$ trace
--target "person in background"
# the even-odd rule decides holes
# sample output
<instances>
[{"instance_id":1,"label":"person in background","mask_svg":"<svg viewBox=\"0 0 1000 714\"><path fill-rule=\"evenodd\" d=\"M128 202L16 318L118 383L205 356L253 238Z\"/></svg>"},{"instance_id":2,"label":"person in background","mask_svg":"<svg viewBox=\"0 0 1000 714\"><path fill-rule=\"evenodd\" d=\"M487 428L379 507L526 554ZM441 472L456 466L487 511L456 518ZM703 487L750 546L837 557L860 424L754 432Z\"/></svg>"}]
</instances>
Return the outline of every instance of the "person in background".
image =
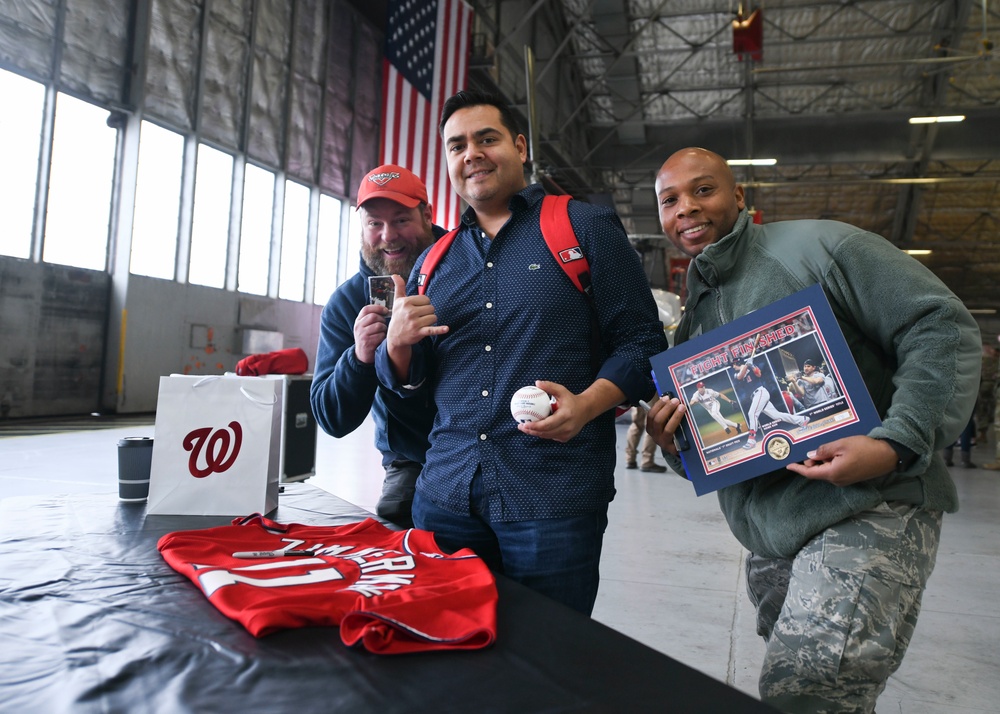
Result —
<instances>
[{"instance_id":1,"label":"person in background","mask_svg":"<svg viewBox=\"0 0 1000 714\"><path fill-rule=\"evenodd\" d=\"M670 156L659 170L655 184L662 228L669 241L692 258L688 274L686 310L675 334L676 345L814 284L822 284L883 423L869 433L819 443L803 462L718 490L719 502L734 535L747 549L747 590L757 609L758 631L767 641L759 687L762 700L782 711L797 714L871 712L890 675L899 667L914 630L924 589L935 562L943 512L958 509L957 491L939 451L954 440L969 419L978 387L982 344L976 322L955 295L922 265L879 236L836 221L789 221L756 226L750 221L742 190L722 156L703 149L689 147ZM681 468L673 437L686 411L676 399L660 399L647 416L647 430L665 450L671 467Z\"/></svg>"},{"instance_id":2,"label":"person in background","mask_svg":"<svg viewBox=\"0 0 1000 714\"><path fill-rule=\"evenodd\" d=\"M996 471L1000 471L1000 366L998 366L997 375L993 388L993 421L992 419L995 443L995 460L983 465L984 469Z\"/></svg>"},{"instance_id":3,"label":"person in background","mask_svg":"<svg viewBox=\"0 0 1000 714\"><path fill-rule=\"evenodd\" d=\"M614 494L615 445L614 406L650 398L654 392L648 359L668 346L645 272L615 212L606 208L570 200L567 213L582 255L589 261L594 308L554 259L540 231L543 187L525 182L527 143L510 108L493 96L462 91L445 102L440 125L452 186L468 205L454 241L425 284L419 259L407 286L399 276L387 339L377 350L378 377L401 396L433 395L437 409L426 465L418 483L412 511L416 527L432 531L446 549L471 548L495 570L584 614L591 614L599 585L599 564L609 504ZM535 385L557 399L558 410L537 422L515 423L508 407L518 388ZM592 359L592 315L599 329L598 360Z\"/></svg>"},{"instance_id":4,"label":"person in background","mask_svg":"<svg viewBox=\"0 0 1000 714\"><path fill-rule=\"evenodd\" d=\"M954 465L953 457L954 453L954 447L958 444L960 452L960 465L964 468L977 468L975 464L971 462L971 452L972 444L976 431L976 424L974 415L970 419L967 425L960 435L958 440L944 449L943 453L946 465L950 467Z\"/></svg>"},{"instance_id":5,"label":"person in background","mask_svg":"<svg viewBox=\"0 0 1000 714\"><path fill-rule=\"evenodd\" d=\"M322 313L320 335L310 396L313 412L322 430L339 439L355 430L371 412L375 423L375 444L381 455L385 474L382 491L376 510L378 515L401 526L412 527L411 508L415 484L422 467L434 409L427 399L404 400L379 385L375 369L375 350L386 337L390 311L379 296L371 296L369 285L370 276L408 275L417 257L445 231L433 224L425 184L409 170L395 165L382 165L366 174L357 192L357 209L361 218L362 245L359 271L335 290Z\"/></svg>"},{"instance_id":6,"label":"person in background","mask_svg":"<svg viewBox=\"0 0 1000 714\"><path fill-rule=\"evenodd\" d=\"M646 411L640 406L635 406L632 411L632 420L626 435L625 447L626 469L639 469L644 472L664 473L668 468L655 462L655 455L658 447L655 441L645 430ZM640 439L642 439L642 459L641 464L637 464L637 457Z\"/></svg>"}]
</instances>

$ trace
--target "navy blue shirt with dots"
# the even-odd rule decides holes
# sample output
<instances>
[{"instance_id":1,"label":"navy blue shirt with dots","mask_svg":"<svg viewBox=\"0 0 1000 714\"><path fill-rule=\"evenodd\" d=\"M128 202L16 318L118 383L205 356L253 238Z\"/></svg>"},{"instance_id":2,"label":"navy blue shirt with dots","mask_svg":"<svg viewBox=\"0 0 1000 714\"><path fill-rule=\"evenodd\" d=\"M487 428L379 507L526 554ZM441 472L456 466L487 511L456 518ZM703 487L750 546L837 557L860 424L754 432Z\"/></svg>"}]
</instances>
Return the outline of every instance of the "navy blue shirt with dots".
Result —
<instances>
[{"instance_id":1,"label":"navy blue shirt with dots","mask_svg":"<svg viewBox=\"0 0 1000 714\"><path fill-rule=\"evenodd\" d=\"M589 262L602 343L602 365L595 376L591 356L590 306L550 253L539 228L541 201L546 192L534 184L510 198L512 216L492 240L477 226L473 209L465 211L459 233L428 281L426 294L434 307L438 324L450 326L449 333L414 344L409 377L404 383L394 376L384 342L375 359L380 380L403 397L430 388L438 408L424 467L416 488L439 507L461 514L470 513L470 482L480 469L491 521L530 520L586 514L597 510L614 497L615 434L613 409L599 416L566 444L521 434L510 412L510 401L515 391L540 379L556 382L578 395L600 377L615 383L632 403L654 394L648 358L666 349L666 339L643 267L616 214L610 209L571 200L568 211L575 234ZM421 256L408 284L407 294L416 294Z\"/></svg>"}]
</instances>

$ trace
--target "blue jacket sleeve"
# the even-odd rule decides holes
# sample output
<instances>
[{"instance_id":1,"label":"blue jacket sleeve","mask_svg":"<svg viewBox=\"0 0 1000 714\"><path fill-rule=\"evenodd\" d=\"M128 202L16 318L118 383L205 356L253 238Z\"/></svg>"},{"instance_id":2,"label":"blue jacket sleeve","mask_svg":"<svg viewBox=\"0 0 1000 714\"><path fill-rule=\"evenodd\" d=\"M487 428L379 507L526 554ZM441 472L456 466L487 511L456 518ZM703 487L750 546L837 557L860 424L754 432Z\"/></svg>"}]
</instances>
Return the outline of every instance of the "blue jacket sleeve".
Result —
<instances>
[{"instance_id":1,"label":"blue jacket sleeve","mask_svg":"<svg viewBox=\"0 0 1000 714\"><path fill-rule=\"evenodd\" d=\"M354 431L366 418L372 406L378 384L375 367L360 362L355 355L353 326L358 314L366 301L363 284L364 276L358 274L341 286L334 294L322 312L319 340L310 395L313 413L320 427L328 434L340 438Z\"/></svg>"}]
</instances>

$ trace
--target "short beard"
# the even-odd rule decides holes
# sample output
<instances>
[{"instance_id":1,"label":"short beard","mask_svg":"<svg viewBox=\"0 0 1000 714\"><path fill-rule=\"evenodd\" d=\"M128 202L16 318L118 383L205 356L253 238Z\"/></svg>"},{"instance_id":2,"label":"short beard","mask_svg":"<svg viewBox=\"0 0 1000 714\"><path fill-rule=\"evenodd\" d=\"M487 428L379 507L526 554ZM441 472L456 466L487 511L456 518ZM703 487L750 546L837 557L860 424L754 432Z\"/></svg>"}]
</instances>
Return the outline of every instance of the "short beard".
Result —
<instances>
[{"instance_id":1,"label":"short beard","mask_svg":"<svg viewBox=\"0 0 1000 714\"><path fill-rule=\"evenodd\" d=\"M372 248L366 243L362 243L362 256L365 263L372 271L376 275L385 275L389 274L388 269L384 255L381 251ZM410 269L413 268L411 263Z\"/></svg>"},{"instance_id":2,"label":"short beard","mask_svg":"<svg viewBox=\"0 0 1000 714\"><path fill-rule=\"evenodd\" d=\"M385 275L398 274L407 280L418 257L426 248L434 242L434 236L432 227L429 223L424 237L414 249L412 253L407 253L404 258L388 261L383 252L370 246L367 242L362 241L362 258L375 275Z\"/></svg>"}]
</instances>

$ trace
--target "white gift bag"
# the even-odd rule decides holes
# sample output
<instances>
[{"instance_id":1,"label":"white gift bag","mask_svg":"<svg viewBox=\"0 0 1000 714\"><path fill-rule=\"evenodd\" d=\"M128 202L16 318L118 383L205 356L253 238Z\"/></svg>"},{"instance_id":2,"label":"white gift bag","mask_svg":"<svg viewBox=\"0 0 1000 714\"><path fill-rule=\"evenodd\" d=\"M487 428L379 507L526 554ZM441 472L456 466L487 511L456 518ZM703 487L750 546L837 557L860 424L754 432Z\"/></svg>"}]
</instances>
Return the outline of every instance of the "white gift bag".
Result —
<instances>
[{"instance_id":1,"label":"white gift bag","mask_svg":"<svg viewBox=\"0 0 1000 714\"><path fill-rule=\"evenodd\" d=\"M219 515L240 516L258 512L265 514L276 508L278 499L282 403L282 380L257 377L171 375L160 378L155 421L147 514Z\"/></svg>"}]
</instances>

